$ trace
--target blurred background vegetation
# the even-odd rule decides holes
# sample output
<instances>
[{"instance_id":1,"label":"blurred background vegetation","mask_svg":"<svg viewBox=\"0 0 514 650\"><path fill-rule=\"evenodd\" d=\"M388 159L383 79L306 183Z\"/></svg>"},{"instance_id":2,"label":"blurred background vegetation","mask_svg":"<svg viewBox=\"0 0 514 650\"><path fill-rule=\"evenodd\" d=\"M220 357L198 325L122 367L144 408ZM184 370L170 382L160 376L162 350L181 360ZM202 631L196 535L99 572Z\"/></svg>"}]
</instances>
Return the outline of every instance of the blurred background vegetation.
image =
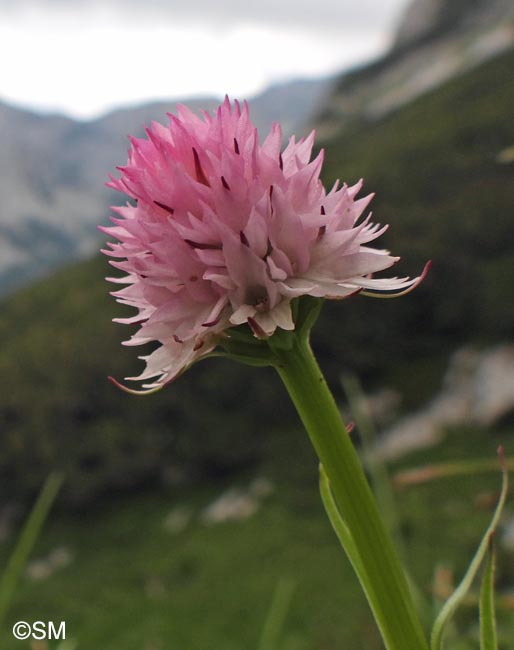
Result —
<instances>
[{"instance_id":1,"label":"blurred background vegetation","mask_svg":"<svg viewBox=\"0 0 514 650\"><path fill-rule=\"evenodd\" d=\"M0 553L6 557L22 514L51 470L63 470L66 477L55 511L11 610L10 619L67 620L68 634L76 639L78 649L148 650L256 647L273 591L282 578L292 578L294 590L281 641L280 650L380 649L379 643L354 578L325 519L317 493L317 469L313 452L272 370L255 370L217 359L201 363L160 394L142 399L123 394L106 381L107 374L120 378L139 371L133 350L119 347L129 328L110 323L123 309L107 295L107 261L96 256L17 291L2 302L0 324L0 464L1 484ZM376 219L392 225L381 242L402 257L399 274L417 275L428 258L434 262L428 278L415 292L398 301L355 299L326 305L313 335L313 345L342 405L341 373L358 374L369 394L386 387L402 398L395 417L423 408L440 389L451 356L465 347L480 350L513 343L514 287L514 49L507 49L377 118L362 111L339 113L342 97L351 97L358 84L374 84L383 72L379 64L340 79L317 121L325 154L324 181L329 185L338 177L351 183L365 177L365 190L377 192L372 205ZM444 594L465 569L493 507L500 479L494 474L441 480L404 489L397 494L408 564L429 602ZM404 454L392 461L391 470L452 459L493 458L500 442L512 456L514 413L507 408L495 422L452 424L431 447ZM513 647L514 567L511 542L505 545L498 572L502 647ZM477 648L473 597L459 622L460 639L453 639L454 650ZM422 41L423 47L453 33L451 22ZM24 647L5 632L1 648ZM225 516L217 519L215 502L225 495ZM415 49L411 42L395 55L393 63ZM504 528L505 540L514 509L508 505Z\"/></svg>"}]
</instances>

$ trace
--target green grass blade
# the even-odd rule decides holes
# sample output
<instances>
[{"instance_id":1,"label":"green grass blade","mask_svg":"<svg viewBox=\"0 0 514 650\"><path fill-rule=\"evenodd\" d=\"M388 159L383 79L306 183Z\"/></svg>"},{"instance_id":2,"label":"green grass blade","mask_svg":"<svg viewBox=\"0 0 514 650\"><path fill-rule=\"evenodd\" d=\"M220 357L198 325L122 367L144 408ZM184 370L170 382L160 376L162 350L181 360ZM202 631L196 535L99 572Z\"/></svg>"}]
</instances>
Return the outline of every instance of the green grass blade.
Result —
<instances>
[{"instance_id":1,"label":"green grass blade","mask_svg":"<svg viewBox=\"0 0 514 650\"><path fill-rule=\"evenodd\" d=\"M338 508L331 490L329 482L323 467L320 464L320 490L323 503L331 524L353 567L358 577L359 581L369 600L373 607L376 598L365 572L365 568L358 549L350 532ZM411 588L415 593L415 586L409 582ZM424 607L424 601L419 604Z\"/></svg>"},{"instance_id":2,"label":"green grass blade","mask_svg":"<svg viewBox=\"0 0 514 650\"><path fill-rule=\"evenodd\" d=\"M258 650L277 650L279 641L284 626L284 622L289 608L294 588L294 580L283 578L278 583L262 631L261 637L258 646Z\"/></svg>"},{"instance_id":3,"label":"green grass blade","mask_svg":"<svg viewBox=\"0 0 514 650\"><path fill-rule=\"evenodd\" d=\"M494 547L494 539L492 535L489 538L487 557L481 586L480 599L480 646L481 650L498 650L494 597L495 552Z\"/></svg>"},{"instance_id":4,"label":"green grass blade","mask_svg":"<svg viewBox=\"0 0 514 650\"><path fill-rule=\"evenodd\" d=\"M508 471L503 454L503 450L501 447L498 452L500 458L502 473L502 484L501 493L494 513L491 522L482 539L476 553L471 562L466 573L461 582L447 601L442 608L434 623L431 638L431 650L443 650L443 637L446 626L452 618L459 606L466 596L478 571L481 564L487 552L490 537L493 535L499 520L506 498L508 490Z\"/></svg>"},{"instance_id":5,"label":"green grass blade","mask_svg":"<svg viewBox=\"0 0 514 650\"><path fill-rule=\"evenodd\" d=\"M62 476L53 472L47 479L41 490L35 503L25 523L6 567L0 580L0 628L1 628L14 594L18 581L41 530L60 487L62 482Z\"/></svg>"},{"instance_id":6,"label":"green grass blade","mask_svg":"<svg viewBox=\"0 0 514 650\"><path fill-rule=\"evenodd\" d=\"M448 462L428 464L397 472L393 477L393 484L398 488L405 488L416 485L426 483L443 478L448 478L494 472L498 471L498 464L497 460L486 460L481 459L477 460L452 461ZM504 462L508 471L514 471L514 459L509 459Z\"/></svg>"}]
</instances>

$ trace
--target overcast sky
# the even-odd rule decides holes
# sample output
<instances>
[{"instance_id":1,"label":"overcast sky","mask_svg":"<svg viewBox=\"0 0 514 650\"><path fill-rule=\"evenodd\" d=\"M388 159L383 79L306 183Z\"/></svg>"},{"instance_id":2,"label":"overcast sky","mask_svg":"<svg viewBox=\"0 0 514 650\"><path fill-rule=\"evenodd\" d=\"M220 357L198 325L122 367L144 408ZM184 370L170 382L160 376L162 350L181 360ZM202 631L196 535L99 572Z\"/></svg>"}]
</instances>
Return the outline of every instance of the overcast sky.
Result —
<instances>
[{"instance_id":1,"label":"overcast sky","mask_svg":"<svg viewBox=\"0 0 514 650\"><path fill-rule=\"evenodd\" d=\"M205 95L248 97L274 82L292 78L328 75L372 58L387 49L395 24L410 0L220 0L216 1L202 0L0 0L0 99L40 110L55 110L86 119L118 106L156 99L173 99Z\"/></svg>"}]
</instances>

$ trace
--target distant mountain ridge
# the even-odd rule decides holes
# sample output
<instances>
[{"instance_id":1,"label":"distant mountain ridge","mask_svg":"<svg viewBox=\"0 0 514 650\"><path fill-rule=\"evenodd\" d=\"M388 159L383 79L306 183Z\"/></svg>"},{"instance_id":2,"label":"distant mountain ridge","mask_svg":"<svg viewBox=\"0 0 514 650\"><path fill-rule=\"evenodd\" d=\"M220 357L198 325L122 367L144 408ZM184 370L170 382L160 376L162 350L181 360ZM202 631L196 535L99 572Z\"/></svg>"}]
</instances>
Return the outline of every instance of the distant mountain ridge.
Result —
<instances>
[{"instance_id":1,"label":"distant mountain ridge","mask_svg":"<svg viewBox=\"0 0 514 650\"><path fill-rule=\"evenodd\" d=\"M100 240L96 225L107 222L110 203L120 201L103 185L116 166L125 162L128 145L127 134L142 135L144 126L153 120L166 122L166 113L174 109L176 102L159 102L150 104L120 109L88 122L77 121L61 115L41 115L0 103L0 129L3 141L0 150L0 194L2 198L0 209L0 295L7 293L72 260L89 256L98 248ZM331 88L332 79L300 80L273 86L251 100L252 118L261 133L267 131L273 121L281 121L286 137L310 119ZM220 103L216 98L184 100L193 110L212 110Z\"/></svg>"}]
</instances>

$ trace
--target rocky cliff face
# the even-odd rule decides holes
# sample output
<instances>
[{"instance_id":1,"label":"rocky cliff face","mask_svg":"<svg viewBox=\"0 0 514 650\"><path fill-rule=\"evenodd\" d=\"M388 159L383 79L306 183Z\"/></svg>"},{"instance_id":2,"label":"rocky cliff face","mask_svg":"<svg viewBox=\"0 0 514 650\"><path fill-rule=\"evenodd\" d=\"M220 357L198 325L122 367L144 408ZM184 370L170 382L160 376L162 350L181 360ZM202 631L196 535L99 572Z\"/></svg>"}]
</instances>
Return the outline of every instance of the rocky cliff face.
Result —
<instances>
[{"instance_id":1,"label":"rocky cliff face","mask_svg":"<svg viewBox=\"0 0 514 650\"><path fill-rule=\"evenodd\" d=\"M513 6L511 0L414 0L408 7L398 28L395 39L393 49L401 49L411 45L452 33L483 28L489 24L507 19L513 14Z\"/></svg>"},{"instance_id":2,"label":"rocky cliff face","mask_svg":"<svg viewBox=\"0 0 514 650\"><path fill-rule=\"evenodd\" d=\"M408 7L398 28L394 44L394 48L400 48L411 44L418 41L429 31L436 25L439 12L444 3L444 0L414 0Z\"/></svg>"},{"instance_id":3,"label":"rocky cliff face","mask_svg":"<svg viewBox=\"0 0 514 650\"><path fill-rule=\"evenodd\" d=\"M335 91L316 124L320 137L328 139L338 132L354 119L376 120L450 79L514 46L514 3L510 0L414 0L406 11L397 31L392 48L384 58L341 77Z\"/></svg>"}]
</instances>

